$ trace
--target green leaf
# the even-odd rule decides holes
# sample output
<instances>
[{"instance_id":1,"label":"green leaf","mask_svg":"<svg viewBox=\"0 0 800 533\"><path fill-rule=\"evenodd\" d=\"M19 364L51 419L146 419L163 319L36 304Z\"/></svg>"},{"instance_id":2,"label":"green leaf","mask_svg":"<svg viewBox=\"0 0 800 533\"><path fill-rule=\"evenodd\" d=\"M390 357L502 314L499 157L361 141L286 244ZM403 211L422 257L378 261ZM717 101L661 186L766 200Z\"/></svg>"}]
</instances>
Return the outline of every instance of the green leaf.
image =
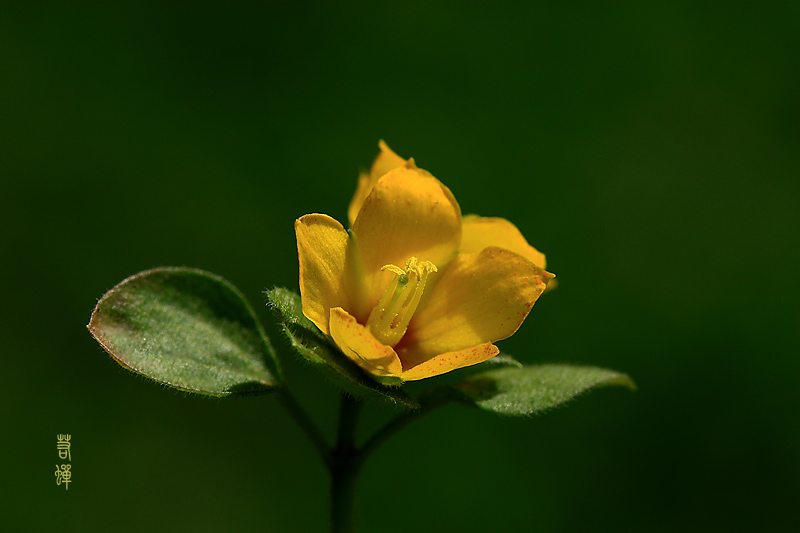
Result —
<instances>
[{"instance_id":1,"label":"green leaf","mask_svg":"<svg viewBox=\"0 0 800 533\"><path fill-rule=\"evenodd\" d=\"M544 365L518 368L508 367L484 372L470 376L455 384L454 388L462 393L465 402L483 409L504 415L519 416L538 414L560 405L581 394L598 387L609 386L623 386L635 391L635 384L627 375L603 368L563 365Z\"/></svg>"},{"instance_id":2,"label":"green leaf","mask_svg":"<svg viewBox=\"0 0 800 533\"><path fill-rule=\"evenodd\" d=\"M480 368L481 370L494 369L506 367L522 368L524 366L513 357L506 354L501 353L488 360L471 368Z\"/></svg>"},{"instance_id":3,"label":"green leaf","mask_svg":"<svg viewBox=\"0 0 800 533\"><path fill-rule=\"evenodd\" d=\"M186 391L222 397L233 394L256 394L268 392L279 384L280 371L274 352L251 306L234 286L220 277L197 269L179 268L158 268L137 274L125 280L105 294L94 309L88 328L91 334L120 365L160 383Z\"/></svg>"},{"instance_id":4,"label":"green leaf","mask_svg":"<svg viewBox=\"0 0 800 533\"><path fill-rule=\"evenodd\" d=\"M414 409L419 407L418 402L399 387L384 386L376 382L359 367L340 352L316 326L302 314L301 296L290 290L277 287L265 292L269 305L280 322L282 329L294 350L307 361L311 363L339 387L352 394L361 397L386 400Z\"/></svg>"}]
</instances>

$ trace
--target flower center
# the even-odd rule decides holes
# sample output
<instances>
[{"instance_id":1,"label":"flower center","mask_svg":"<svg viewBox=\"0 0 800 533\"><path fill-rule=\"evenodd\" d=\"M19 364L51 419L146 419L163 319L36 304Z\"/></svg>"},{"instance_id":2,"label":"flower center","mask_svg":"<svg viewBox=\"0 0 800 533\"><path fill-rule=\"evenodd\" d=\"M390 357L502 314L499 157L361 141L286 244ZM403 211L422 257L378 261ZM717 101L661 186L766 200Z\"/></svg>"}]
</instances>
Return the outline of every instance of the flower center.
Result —
<instances>
[{"instance_id":1,"label":"flower center","mask_svg":"<svg viewBox=\"0 0 800 533\"><path fill-rule=\"evenodd\" d=\"M407 262L404 270L392 264L381 267L382 271L390 271L397 275L396 281L391 283L377 305L372 311L367 321L367 325L374 337L385 345L394 346L398 343L405 333L422 296L428 276L432 273L437 272L437 267L429 261L418 262L417 257L411 257Z\"/></svg>"}]
</instances>

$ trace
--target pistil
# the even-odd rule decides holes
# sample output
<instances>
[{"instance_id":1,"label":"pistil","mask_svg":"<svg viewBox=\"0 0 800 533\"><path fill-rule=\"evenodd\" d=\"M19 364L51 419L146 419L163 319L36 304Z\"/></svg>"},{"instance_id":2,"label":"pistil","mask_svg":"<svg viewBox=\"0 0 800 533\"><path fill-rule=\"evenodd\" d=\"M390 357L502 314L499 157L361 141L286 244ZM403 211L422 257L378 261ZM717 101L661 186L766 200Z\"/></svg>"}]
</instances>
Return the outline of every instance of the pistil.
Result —
<instances>
[{"instance_id":1,"label":"pistil","mask_svg":"<svg viewBox=\"0 0 800 533\"><path fill-rule=\"evenodd\" d=\"M389 271L397 275L396 279L391 283L368 318L367 325L375 338L387 346L394 346L400 341L407 330L410 321L420 301L429 275L437 271L437 267L429 261L419 262L416 257L411 257L407 262L404 270L391 264L382 267L381 271Z\"/></svg>"}]
</instances>

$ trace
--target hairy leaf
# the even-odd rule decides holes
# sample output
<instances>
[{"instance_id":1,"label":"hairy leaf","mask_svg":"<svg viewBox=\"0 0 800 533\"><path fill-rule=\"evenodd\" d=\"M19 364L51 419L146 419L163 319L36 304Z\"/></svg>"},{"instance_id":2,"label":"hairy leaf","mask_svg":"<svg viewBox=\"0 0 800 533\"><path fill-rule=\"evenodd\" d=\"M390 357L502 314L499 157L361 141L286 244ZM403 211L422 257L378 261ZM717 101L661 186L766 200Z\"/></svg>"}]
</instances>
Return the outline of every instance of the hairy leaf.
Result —
<instances>
[{"instance_id":1,"label":"hairy leaf","mask_svg":"<svg viewBox=\"0 0 800 533\"><path fill-rule=\"evenodd\" d=\"M542 365L518 368L510 367L496 369L469 376L454 385L454 388L462 393L464 401L477 407L503 415L520 416L542 413L594 388L606 386L623 386L635 390L635 384L627 375L610 370L600 368L564 365Z\"/></svg>"},{"instance_id":2,"label":"hairy leaf","mask_svg":"<svg viewBox=\"0 0 800 533\"><path fill-rule=\"evenodd\" d=\"M120 365L156 381L185 391L221 397L233 394L255 394L268 392L279 384L280 370L273 350L251 306L234 286L216 275L196 269L180 268L158 268L137 274L125 280L105 294L94 309L88 328L91 334Z\"/></svg>"}]
</instances>

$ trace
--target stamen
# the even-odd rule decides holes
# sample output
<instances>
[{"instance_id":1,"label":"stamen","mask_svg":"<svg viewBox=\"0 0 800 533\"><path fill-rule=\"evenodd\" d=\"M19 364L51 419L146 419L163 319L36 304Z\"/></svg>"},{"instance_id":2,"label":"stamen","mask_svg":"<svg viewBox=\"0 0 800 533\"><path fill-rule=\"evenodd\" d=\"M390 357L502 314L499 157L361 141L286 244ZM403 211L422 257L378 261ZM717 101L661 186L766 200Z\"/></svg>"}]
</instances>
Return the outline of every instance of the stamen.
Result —
<instances>
[{"instance_id":1,"label":"stamen","mask_svg":"<svg viewBox=\"0 0 800 533\"><path fill-rule=\"evenodd\" d=\"M417 257L412 257L407 261L405 270L390 264L382 267L381 271L390 271L398 276L395 281L391 283L377 305L372 311L368 319L367 324L373 335L381 342L390 346L396 345L406 332L409 323L420 301L429 275L437 271L437 267L429 261L418 262Z\"/></svg>"}]
</instances>

